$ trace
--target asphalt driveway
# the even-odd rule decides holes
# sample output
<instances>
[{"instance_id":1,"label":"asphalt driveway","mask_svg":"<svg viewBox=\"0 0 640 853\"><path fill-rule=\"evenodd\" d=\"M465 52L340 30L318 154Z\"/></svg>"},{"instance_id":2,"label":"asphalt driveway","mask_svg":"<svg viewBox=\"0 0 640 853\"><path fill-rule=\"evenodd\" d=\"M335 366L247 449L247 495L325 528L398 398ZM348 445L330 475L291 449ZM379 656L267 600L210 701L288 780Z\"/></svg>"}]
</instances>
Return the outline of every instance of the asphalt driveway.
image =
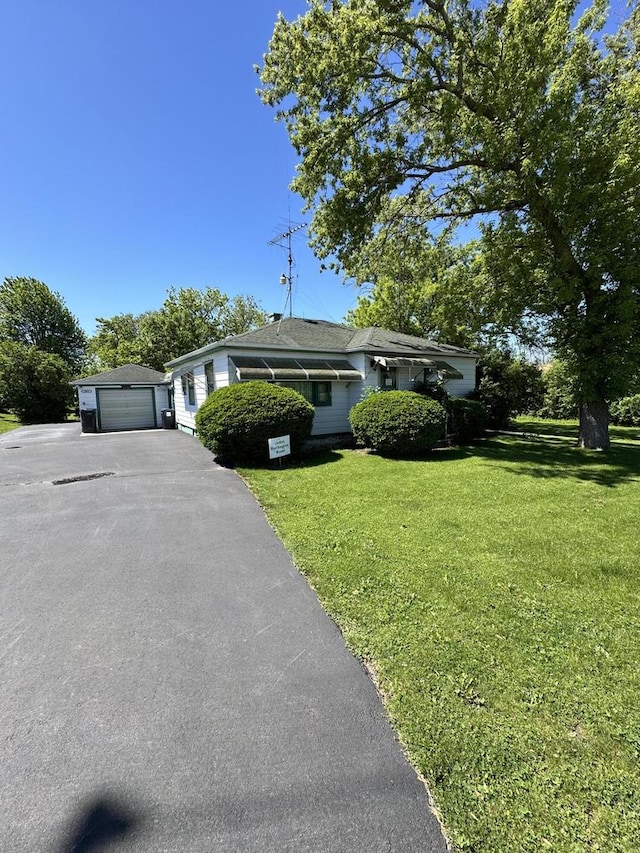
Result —
<instances>
[{"instance_id":1,"label":"asphalt driveway","mask_svg":"<svg viewBox=\"0 0 640 853\"><path fill-rule=\"evenodd\" d=\"M196 440L174 430L82 436L78 425L24 428L0 436L0 835L3 849L13 853L107 851L158 853L268 853L278 851L440 853L446 849L425 791L394 738L372 684L298 572L245 486L233 472L217 466Z\"/></svg>"}]
</instances>

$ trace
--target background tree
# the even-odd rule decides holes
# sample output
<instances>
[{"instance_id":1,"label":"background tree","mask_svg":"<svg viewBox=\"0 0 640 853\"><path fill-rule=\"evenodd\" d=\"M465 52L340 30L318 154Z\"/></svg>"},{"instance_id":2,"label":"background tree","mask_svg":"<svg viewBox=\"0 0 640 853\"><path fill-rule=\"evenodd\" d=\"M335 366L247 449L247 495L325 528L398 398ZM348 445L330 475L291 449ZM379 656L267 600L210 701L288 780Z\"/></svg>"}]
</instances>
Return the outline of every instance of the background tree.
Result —
<instances>
[{"instance_id":1,"label":"background tree","mask_svg":"<svg viewBox=\"0 0 640 853\"><path fill-rule=\"evenodd\" d=\"M129 313L117 315L111 318L96 318L97 328L95 333L89 340L88 351L96 363L90 365L91 372L96 372L114 368L127 364L140 363L141 359L140 348L140 325L143 315L135 315Z\"/></svg>"},{"instance_id":2,"label":"background tree","mask_svg":"<svg viewBox=\"0 0 640 853\"><path fill-rule=\"evenodd\" d=\"M44 352L36 347L10 341L0 342L0 398L9 411L14 412L23 423L54 423L64 421L73 402L73 391L69 383L72 378L71 369L60 356Z\"/></svg>"},{"instance_id":3,"label":"background tree","mask_svg":"<svg viewBox=\"0 0 640 853\"><path fill-rule=\"evenodd\" d=\"M405 229L402 234L392 238L383 233L376 235L360 253L357 267L352 274L358 287L372 283L370 292L358 298L356 308L347 314L347 321L358 327L377 326L465 347L476 346L495 337L495 329L488 321L485 308L485 272L478 242L471 242L463 246L455 246L444 237L434 241L425 241L424 230ZM505 336L504 330L500 330L500 338Z\"/></svg>"},{"instance_id":4,"label":"background tree","mask_svg":"<svg viewBox=\"0 0 640 853\"><path fill-rule=\"evenodd\" d=\"M577 417L578 409L576 379L565 362L555 358L541 373L543 382L543 398L537 413L540 417L563 419L571 419Z\"/></svg>"},{"instance_id":5,"label":"background tree","mask_svg":"<svg viewBox=\"0 0 640 853\"><path fill-rule=\"evenodd\" d=\"M485 255L502 276L494 297L504 316L540 318L558 353L573 367L578 386L581 442L588 447L608 446L608 401L618 396L640 361L640 303L637 274L640 246L640 146L636 143L640 114L640 12L635 5L615 36L604 35L606 5L599 0L574 23L578 0L505 0L480 4L467 0L343 0L310 0L308 12L290 24L280 15L261 72L263 101L278 108L301 160L292 186L314 210L311 239L319 257L333 254L347 275L357 268L362 248L379 232L395 233L408 221L427 230L436 224L484 220Z\"/></svg>"},{"instance_id":6,"label":"background tree","mask_svg":"<svg viewBox=\"0 0 640 853\"><path fill-rule=\"evenodd\" d=\"M0 286L0 341L9 341L34 347L43 352L57 355L75 372L80 369L85 355L87 340L78 322L66 306L62 297L48 288L45 284L33 278L23 277L7 277Z\"/></svg>"},{"instance_id":7,"label":"background tree","mask_svg":"<svg viewBox=\"0 0 640 853\"><path fill-rule=\"evenodd\" d=\"M90 341L90 352L96 357L96 370L104 370L130 363L137 363L162 371L167 361L231 334L240 334L266 322L266 316L252 296L239 295L231 298L217 289L171 288L161 308L138 315L122 314L108 319L97 318L98 329Z\"/></svg>"},{"instance_id":8,"label":"background tree","mask_svg":"<svg viewBox=\"0 0 640 853\"><path fill-rule=\"evenodd\" d=\"M487 411L489 428L498 429L507 428L512 417L518 414L537 412L542 404L545 387L540 366L516 357L510 351L491 348L482 353L478 361L477 370L478 378L477 389L471 396L481 402Z\"/></svg>"}]
</instances>

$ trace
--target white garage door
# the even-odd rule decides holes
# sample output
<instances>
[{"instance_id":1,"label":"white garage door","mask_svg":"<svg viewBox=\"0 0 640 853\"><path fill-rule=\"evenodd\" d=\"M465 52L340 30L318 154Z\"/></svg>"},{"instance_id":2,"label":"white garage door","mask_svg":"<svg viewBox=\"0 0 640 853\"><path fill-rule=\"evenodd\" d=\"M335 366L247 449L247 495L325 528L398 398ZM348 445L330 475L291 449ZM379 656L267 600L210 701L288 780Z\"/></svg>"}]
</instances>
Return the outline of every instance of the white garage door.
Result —
<instances>
[{"instance_id":1,"label":"white garage door","mask_svg":"<svg viewBox=\"0 0 640 853\"><path fill-rule=\"evenodd\" d=\"M154 392L152 388L131 388L127 389L98 389L98 403L100 423L100 429L104 431L152 428L156 427Z\"/></svg>"}]
</instances>

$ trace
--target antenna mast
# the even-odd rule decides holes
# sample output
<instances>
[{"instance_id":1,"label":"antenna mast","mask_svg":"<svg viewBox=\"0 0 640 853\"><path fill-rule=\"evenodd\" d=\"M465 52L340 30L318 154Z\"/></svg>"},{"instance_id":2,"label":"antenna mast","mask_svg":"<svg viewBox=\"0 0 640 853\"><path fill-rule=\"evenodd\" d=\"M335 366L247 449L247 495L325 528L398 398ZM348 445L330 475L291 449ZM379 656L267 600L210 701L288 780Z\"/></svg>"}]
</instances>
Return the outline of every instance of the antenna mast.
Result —
<instances>
[{"instance_id":1,"label":"antenna mast","mask_svg":"<svg viewBox=\"0 0 640 853\"><path fill-rule=\"evenodd\" d=\"M280 278L280 283L287 286L287 296L285 302L285 312L287 303L289 304L289 316L292 317L292 270L293 266L292 245L292 235L296 232L306 227L307 223L303 223L293 226L291 226L284 232L268 242L268 245L274 245L287 249L288 275L283 273ZM287 244L282 244L284 240Z\"/></svg>"}]
</instances>

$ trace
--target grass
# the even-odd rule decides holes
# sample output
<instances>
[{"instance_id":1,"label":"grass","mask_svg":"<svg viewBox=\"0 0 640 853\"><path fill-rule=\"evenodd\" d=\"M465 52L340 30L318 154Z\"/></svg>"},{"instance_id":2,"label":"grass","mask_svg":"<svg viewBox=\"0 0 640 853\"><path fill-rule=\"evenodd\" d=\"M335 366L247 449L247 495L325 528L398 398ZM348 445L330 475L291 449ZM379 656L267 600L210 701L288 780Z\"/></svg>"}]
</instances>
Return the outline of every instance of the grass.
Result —
<instances>
[{"instance_id":1,"label":"grass","mask_svg":"<svg viewBox=\"0 0 640 853\"><path fill-rule=\"evenodd\" d=\"M447 831L458 850L476 853L635 851L640 850L640 599L640 542L637 533L640 514L640 448L616 446L607 454L593 454L563 442L502 437L483 442L476 448L436 452L430 458L398 461L351 451L327 453L300 466L281 470L242 469L242 473L355 653L375 669L388 711L412 760L427 779Z\"/></svg>"},{"instance_id":2,"label":"grass","mask_svg":"<svg viewBox=\"0 0 640 853\"><path fill-rule=\"evenodd\" d=\"M18 421L17 417L11 414L5 413L0 413L0 434L22 426L22 424Z\"/></svg>"},{"instance_id":3,"label":"grass","mask_svg":"<svg viewBox=\"0 0 640 853\"><path fill-rule=\"evenodd\" d=\"M514 419L513 426L514 431L537 435L551 435L573 439L577 441L578 435L578 420L552 420L527 416L519 416ZM609 425L610 440L614 442L621 441L627 442L640 441L640 427L628 427Z\"/></svg>"}]
</instances>

